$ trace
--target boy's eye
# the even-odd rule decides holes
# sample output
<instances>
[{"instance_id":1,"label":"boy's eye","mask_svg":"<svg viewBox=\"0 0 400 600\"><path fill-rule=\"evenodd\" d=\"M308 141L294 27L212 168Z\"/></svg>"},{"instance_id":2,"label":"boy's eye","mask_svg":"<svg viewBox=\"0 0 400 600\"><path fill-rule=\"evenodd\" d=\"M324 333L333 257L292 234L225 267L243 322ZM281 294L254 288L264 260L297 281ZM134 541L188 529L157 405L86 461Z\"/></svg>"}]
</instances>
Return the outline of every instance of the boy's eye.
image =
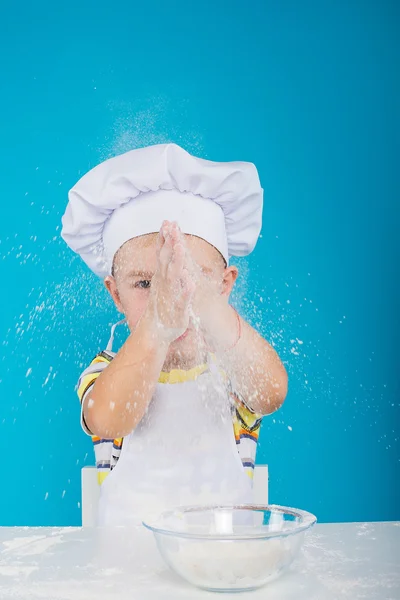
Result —
<instances>
[{"instance_id":1,"label":"boy's eye","mask_svg":"<svg viewBox=\"0 0 400 600\"><path fill-rule=\"evenodd\" d=\"M151 283L151 281L149 280L143 280L135 283L134 287L137 288L143 289L147 289L150 287Z\"/></svg>"}]
</instances>

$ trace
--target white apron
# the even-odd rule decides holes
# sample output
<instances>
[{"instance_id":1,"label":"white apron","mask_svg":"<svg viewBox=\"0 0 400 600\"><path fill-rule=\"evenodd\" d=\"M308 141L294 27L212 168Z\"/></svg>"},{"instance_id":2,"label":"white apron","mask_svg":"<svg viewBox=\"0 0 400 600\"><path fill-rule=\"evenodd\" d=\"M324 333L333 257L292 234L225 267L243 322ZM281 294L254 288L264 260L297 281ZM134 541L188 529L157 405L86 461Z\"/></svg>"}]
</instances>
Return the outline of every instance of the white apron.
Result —
<instances>
[{"instance_id":1,"label":"white apron","mask_svg":"<svg viewBox=\"0 0 400 600\"><path fill-rule=\"evenodd\" d=\"M245 473L235 443L230 401L226 388L215 366L210 363L210 369L193 381L172 384L158 383L146 414L133 432L124 438L120 457L117 464L101 485L98 521L101 526L137 525L146 519L154 519L164 510L184 505L195 505L251 503L253 499L251 479Z\"/></svg>"}]
</instances>

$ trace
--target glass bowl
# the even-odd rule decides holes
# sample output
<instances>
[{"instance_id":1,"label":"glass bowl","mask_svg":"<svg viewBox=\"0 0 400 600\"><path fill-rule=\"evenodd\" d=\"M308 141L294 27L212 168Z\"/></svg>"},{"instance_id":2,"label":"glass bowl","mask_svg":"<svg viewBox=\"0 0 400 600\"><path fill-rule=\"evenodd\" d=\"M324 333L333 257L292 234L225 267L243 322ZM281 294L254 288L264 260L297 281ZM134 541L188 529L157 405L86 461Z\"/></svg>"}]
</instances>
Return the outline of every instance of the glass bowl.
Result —
<instances>
[{"instance_id":1,"label":"glass bowl","mask_svg":"<svg viewBox=\"0 0 400 600\"><path fill-rule=\"evenodd\" d=\"M238 505L236 506L199 506L183 507L162 513L158 519L151 524L144 522L144 526L153 532L161 555L169 567L188 582L205 590L223 592L242 591L256 589L275 579L288 568L297 555L302 545L305 533L316 521L316 517L305 511L273 505Z\"/></svg>"}]
</instances>

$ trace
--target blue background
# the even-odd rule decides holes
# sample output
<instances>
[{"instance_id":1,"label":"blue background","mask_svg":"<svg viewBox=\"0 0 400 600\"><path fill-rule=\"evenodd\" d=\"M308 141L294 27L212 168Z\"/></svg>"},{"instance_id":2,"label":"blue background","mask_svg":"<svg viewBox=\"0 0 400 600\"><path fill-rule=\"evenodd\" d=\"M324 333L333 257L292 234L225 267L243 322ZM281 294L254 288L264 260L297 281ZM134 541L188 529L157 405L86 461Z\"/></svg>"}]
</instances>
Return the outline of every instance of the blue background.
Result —
<instances>
[{"instance_id":1,"label":"blue background","mask_svg":"<svg viewBox=\"0 0 400 600\"><path fill-rule=\"evenodd\" d=\"M2 289L0 319L0 444L2 459L0 525L75 524L80 523L80 467L94 463L91 442L79 429L79 407L74 388L79 373L108 339L108 325L117 317L101 285L59 240L61 216L67 202L67 191L85 171L103 159L135 147L166 141L175 141L194 153L215 160L250 160L258 166L266 198L263 232L254 255L240 263L242 274L234 299L247 318L275 343L290 372L290 392L282 411L264 421L258 462L269 462L271 477L271 501L310 509L323 521L400 519L399 385L398 348L399 318L398 246L399 204L399 3L387 1L284 0L222 1L76 2L10 3L3 9L0 34L1 194L0 243Z\"/></svg>"}]
</instances>

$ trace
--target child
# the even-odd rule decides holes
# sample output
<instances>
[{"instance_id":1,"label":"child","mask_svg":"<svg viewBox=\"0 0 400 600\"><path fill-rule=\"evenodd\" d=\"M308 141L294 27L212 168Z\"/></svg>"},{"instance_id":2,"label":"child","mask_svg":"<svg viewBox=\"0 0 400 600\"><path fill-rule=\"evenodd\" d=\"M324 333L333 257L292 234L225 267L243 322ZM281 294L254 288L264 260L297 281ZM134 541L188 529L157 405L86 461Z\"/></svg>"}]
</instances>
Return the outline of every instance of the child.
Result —
<instances>
[{"instance_id":1,"label":"child","mask_svg":"<svg viewBox=\"0 0 400 600\"><path fill-rule=\"evenodd\" d=\"M84 176L69 193L69 205L63 218L63 238L103 280L119 311L124 314L131 334L117 354L112 351L113 330L107 351L100 353L81 377L78 392L82 407L82 426L93 437L101 486L99 521L101 525L138 524L145 517L175 506L186 504L211 504L251 502L251 479L261 418L279 408L288 392L286 372L275 351L227 302L238 274L237 268L228 264L230 256L244 256L253 250L261 229L262 191L254 164L240 162L218 163L195 158L173 143L134 150L100 164Z\"/></svg>"}]
</instances>

